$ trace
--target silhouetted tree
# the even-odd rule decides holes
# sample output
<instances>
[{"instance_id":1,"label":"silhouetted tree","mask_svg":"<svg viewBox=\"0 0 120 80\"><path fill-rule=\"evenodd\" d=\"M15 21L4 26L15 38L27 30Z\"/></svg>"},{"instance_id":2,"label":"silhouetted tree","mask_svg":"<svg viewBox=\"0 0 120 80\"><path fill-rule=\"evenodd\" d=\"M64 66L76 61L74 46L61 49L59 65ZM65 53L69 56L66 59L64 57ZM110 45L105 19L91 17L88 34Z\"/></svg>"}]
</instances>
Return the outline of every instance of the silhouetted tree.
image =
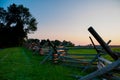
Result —
<instances>
[{"instance_id":1,"label":"silhouetted tree","mask_svg":"<svg viewBox=\"0 0 120 80\"><path fill-rule=\"evenodd\" d=\"M43 46L46 44L47 44L47 40L43 39L42 41L41 39L40 45Z\"/></svg>"},{"instance_id":2,"label":"silhouetted tree","mask_svg":"<svg viewBox=\"0 0 120 80\"><path fill-rule=\"evenodd\" d=\"M37 30L37 23L35 18L33 17L32 16L29 11L30 10L22 5L19 5L13 4L11 5L7 8L7 10L2 9L4 8L0 8L0 34L1 32L0 37L0 43L1 45L5 44L4 45L6 44L6 46L10 45L17 46L21 44L22 44L22 41L23 43L25 37L27 37L27 34Z\"/></svg>"},{"instance_id":3,"label":"silhouetted tree","mask_svg":"<svg viewBox=\"0 0 120 80\"><path fill-rule=\"evenodd\" d=\"M50 41L56 46L60 46L61 45L61 41L57 40L52 40L54 41Z\"/></svg>"},{"instance_id":4,"label":"silhouetted tree","mask_svg":"<svg viewBox=\"0 0 120 80\"><path fill-rule=\"evenodd\" d=\"M51 42L56 46L60 46L71 47L76 46L70 41L66 41L65 39L62 43L60 40L52 40Z\"/></svg>"},{"instance_id":5,"label":"silhouetted tree","mask_svg":"<svg viewBox=\"0 0 120 80\"><path fill-rule=\"evenodd\" d=\"M63 40L62 45L67 47L71 47L76 46L70 41Z\"/></svg>"},{"instance_id":6,"label":"silhouetted tree","mask_svg":"<svg viewBox=\"0 0 120 80\"><path fill-rule=\"evenodd\" d=\"M36 43L34 44L40 45L40 40L38 39L29 39L28 38L27 43L31 43L29 44Z\"/></svg>"}]
</instances>

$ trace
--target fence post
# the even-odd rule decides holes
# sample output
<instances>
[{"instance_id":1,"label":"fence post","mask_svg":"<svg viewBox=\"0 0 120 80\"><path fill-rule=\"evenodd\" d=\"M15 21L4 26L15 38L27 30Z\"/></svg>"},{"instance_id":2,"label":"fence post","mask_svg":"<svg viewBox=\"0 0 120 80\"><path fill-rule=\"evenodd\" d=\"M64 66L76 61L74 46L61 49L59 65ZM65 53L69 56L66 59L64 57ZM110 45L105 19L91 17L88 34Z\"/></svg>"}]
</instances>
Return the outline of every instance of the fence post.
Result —
<instances>
[{"instance_id":1,"label":"fence post","mask_svg":"<svg viewBox=\"0 0 120 80\"><path fill-rule=\"evenodd\" d=\"M114 54L110 48L99 35L92 27L89 27L88 30L94 37L99 43L108 54L115 60L119 59L118 58L118 56Z\"/></svg>"}]
</instances>

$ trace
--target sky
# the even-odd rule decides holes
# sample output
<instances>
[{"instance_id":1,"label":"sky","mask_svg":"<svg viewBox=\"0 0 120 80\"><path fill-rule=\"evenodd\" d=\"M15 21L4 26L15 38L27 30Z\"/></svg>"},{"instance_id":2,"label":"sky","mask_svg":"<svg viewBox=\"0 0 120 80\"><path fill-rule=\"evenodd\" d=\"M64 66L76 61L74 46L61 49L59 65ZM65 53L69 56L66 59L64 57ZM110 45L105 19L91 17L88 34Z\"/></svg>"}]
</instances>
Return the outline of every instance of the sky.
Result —
<instances>
[{"instance_id":1,"label":"sky","mask_svg":"<svg viewBox=\"0 0 120 80\"><path fill-rule=\"evenodd\" d=\"M35 17L38 23L37 25L38 29L38 30L33 33L35 34L30 34L29 33L28 38L43 39L57 40L56 39L61 41L65 40L73 42L76 45L86 45L91 44L89 37L90 36L92 37L95 42L95 44L98 44L92 35L89 33L88 29L91 25L94 28L103 39L106 42L110 40L112 40L111 45L120 45L120 0L0 0L0 7L4 7L6 10L9 5L14 3L18 5L22 4L24 6L28 8L33 17Z\"/></svg>"}]
</instances>

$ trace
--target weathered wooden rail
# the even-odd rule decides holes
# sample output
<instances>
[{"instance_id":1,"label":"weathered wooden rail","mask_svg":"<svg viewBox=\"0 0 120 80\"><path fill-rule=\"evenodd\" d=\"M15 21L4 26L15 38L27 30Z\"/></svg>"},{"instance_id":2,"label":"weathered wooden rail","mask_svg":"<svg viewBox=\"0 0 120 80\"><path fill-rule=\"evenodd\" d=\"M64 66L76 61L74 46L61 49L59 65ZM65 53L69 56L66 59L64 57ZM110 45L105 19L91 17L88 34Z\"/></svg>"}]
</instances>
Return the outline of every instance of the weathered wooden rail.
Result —
<instances>
[{"instance_id":1,"label":"weathered wooden rail","mask_svg":"<svg viewBox=\"0 0 120 80\"><path fill-rule=\"evenodd\" d=\"M94 37L99 43L108 54L115 60L119 59L118 58L118 57L110 48L105 42L99 35L92 27L89 27L88 30Z\"/></svg>"},{"instance_id":2,"label":"weathered wooden rail","mask_svg":"<svg viewBox=\"0 0 120 80\"><path fill-rule=\"evenodd\" d=\"M59 62L65 65L70 66L77 65L78 68L80 66L85 67L85 65L87 65L90 61L91 63L91 61L95 56L97 54L74 54L60 55L64 53L60 52L59 53L59 49L57 49L57 47L51 43L52 42L48 39L47 41L49 45L50 47L51 45L51 49L49 53L43 60L42 62L41 60L41 64L42 64L49 58L53 59L50 61L53 61L54 64L54 61ZM96 65L96 62L94 62L93 65ZM55 59L56 58L58 59Z\"/></svg>"},{"instance_id":3,"label":"weathered wooden rail","mask_svg":"<svg viewBox=\"0 0 120 80\"><path fill-rule=\"evenodd\" d=\"M83 68L83 71L87 70L85 69L92 68L88 66L91 66L96 68L97 66L97 61L99 65L101 62L103 65L102 67L100 66L102 68L97 68L99 69L87 75L82 77L80 75L78 80L91 80L97 77L102 75L106 76L107 73L107 77L108 76L109 76L109 75L108 71L109 72L115 69L116 68L120 67L120 60L118 54L116 56L116 52L115 54L108 45L111 41L108 41L108 43L105 43L105 42L99 35L91 26L89 29L88 27L88 30L94 37L99 43L101 45L102 49L103 50L98 50L95 46L94 41L93 43L91 36L90 39L97 53L95 54L73 54L62 56L60 55L61 53L57 51L56 45L55 47L49 40L47 40L49 44L52 48L51 52L50 53L41 63L43 63L50 57L52 57L52 61L54 62L60 60L61 62L70 66L73 66L74 68L75 65L80 68ZM101 57L104 53L105 52L106 52L105 54L107 53L109 55L114 59L114 62L110 62L110 61L105 59ZM113 77L118 80L120 80L120 78L118 77L114 77L112 74L112 77L109 77L108 78L108 79L112 79ZM106 65L103 63L108 63L108 65Z\"/></svg>"},{"instance_id":4,"label":"weathered wooden rail","mask_svg":"<svg viewBox=\"0 0 120 80\"><path fill-rule=\"evenodd\" d=\"M63 60L62 59L63 64L68 65L69 63L69 66L77 65L78 66L82 66L83 69L87 64L89 64L90 61L94 58L96 54L70 54L72 55L62 56ZM92 65L96 65L97 63L98 62L93 62Z\"/></svg>"},{"instance_id":5,"label":"weathered wooden rail","mask_svg":"<svg viewBox=\"0 0 120 80\"><path fill-rule=\"evenodd\" d=\"M120 67L120 60L118 54L116 56L116 52L115 54L108 45L106 42L105 44L105 42L99 35L92 27L89 27L88 30L94 37L99 43L102 47L107 53L108 54L116 61L112 62L111 62L103 58L102 59L100 55L98 58L98 60L102 60L102 62L106 62L109 64L105 66L105 65L97 70L85 76L79 78L78 80L90 80L95 79L93 78L103 75L107 76L105 75L108 74L106 75L110 77L107 77L107 79L114 80L120 80L120 78L119 77L113 76L115 74L112 74L112 76L110 75L110 71L114 70L116 68ZM114 79L112 78L114 77Z\"/></svg>"},{"instance_id":6,"label":"weathered wooden rail","mask_svg":"<svg viewBox=\"0 0 120 80\"><path fill-rule=\"evenodd\" d=\"M61 56L63 56L67 54L67 49L63 48L57 48L48 38L47 40L48 44L51 48L48 53L47 56L43 59L44 60L39 63L43 64L47 59L51 58L51 61L54 63L58 63L60 55Z\"/></svg>"},{"instance_id":7,"label":"weathered wooden rail","mask_svg":"<svg viewBox=\"0 0 120 80\"><path fill-rule=\"evenodd\" d=\"M97 70L98 71L94 71L94 72L87 75L77 80L91 80L96 77L99 76L100 76L110 71L115 68L120 66L120 59L118 59L118 60L114 62L111 64L107 65L107 66ZM120 78L117 78L117 80L120 80Z\"/></svg>"}]
</instances>

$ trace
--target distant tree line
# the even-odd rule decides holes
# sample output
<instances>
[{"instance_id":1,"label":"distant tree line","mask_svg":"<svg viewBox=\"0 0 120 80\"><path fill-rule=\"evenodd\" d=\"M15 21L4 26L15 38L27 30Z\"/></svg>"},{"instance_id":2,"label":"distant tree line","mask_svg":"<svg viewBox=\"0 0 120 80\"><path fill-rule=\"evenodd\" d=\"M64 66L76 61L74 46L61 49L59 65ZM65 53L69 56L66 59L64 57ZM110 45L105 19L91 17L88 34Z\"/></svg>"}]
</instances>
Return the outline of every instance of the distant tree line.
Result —
<instances>
[{"instance_id":1,"label":"distant tree line","mask_svg":"<svg viewBox=\"0 0 120 80\"><path fill-rule=\"evenodd\" d=\"M33 17L32 16L29 11L30 10L22 5L19 5L14 4L10 5L7 9L6 11L4 8L0 7L0 48L2 47L6 47L17 46L22 45L25 39L26 37L27 39L27 34L37 30L37 23L35 18Z\"/></svg>"},{"instance_id":2,"label":"distant tree line","mask_svg":"<svg viewBox=\"0 0 120 80\"><path fill-rule=\"evenodd\" d=\"M60 46L71 47L76 46L70 41L62 40L64 41L56 40L52 40L51 42L56 46ZM27 43L35 43L40 45L41 46L46 46L47 44L47 40L43 39L44 40L34 39L29 39L28 38Z\"/></svg>"}]
</instances>

